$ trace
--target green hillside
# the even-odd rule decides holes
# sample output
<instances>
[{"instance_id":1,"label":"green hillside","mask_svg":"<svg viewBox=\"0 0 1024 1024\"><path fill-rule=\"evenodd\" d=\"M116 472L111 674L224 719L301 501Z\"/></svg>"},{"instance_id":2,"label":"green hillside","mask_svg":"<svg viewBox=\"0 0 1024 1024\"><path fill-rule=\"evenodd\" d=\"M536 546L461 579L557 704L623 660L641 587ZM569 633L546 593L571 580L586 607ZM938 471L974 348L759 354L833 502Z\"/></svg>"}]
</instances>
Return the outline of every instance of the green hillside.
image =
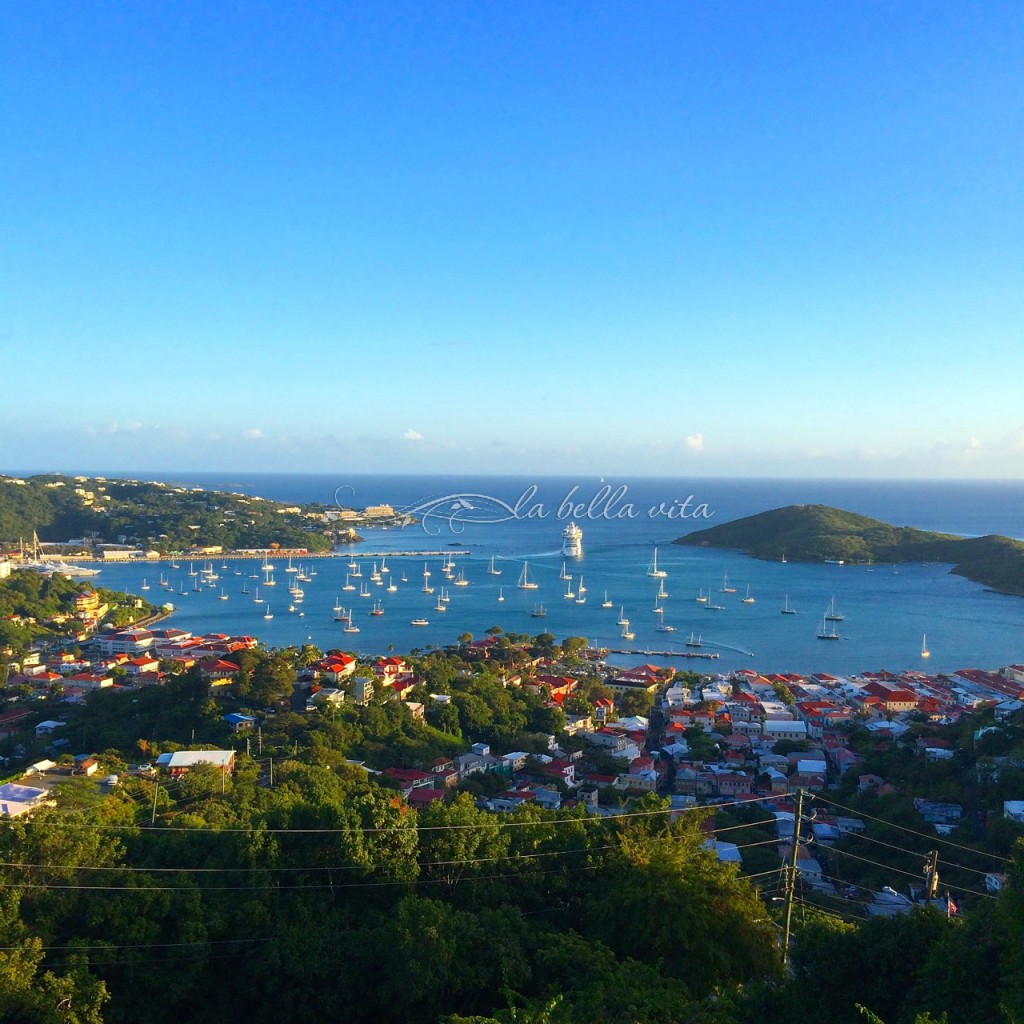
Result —
<instances>
[{"instance_id":1,"label":"green hillside","mask_svg":"<svg viewBox=\"0 0 1024 1024\"><path fill-rule=\"evenodd\" d=\"M822 505L795 505L776 509L685 535L674 542L682 545L740 549L760 559L816 562L839 559L852 563L950 562L953 572L1000 592L1024 596L1024 543L1001 536L967 538L897 526L851 512Z\"/></svg>"},{"instance_id":2,"label":"green hillside","mask_svg":"<svg viewBox=\"0 0 1024 1024\"><path fill-rule=\"evenodd\" d=\"M135 544L163 552L180 551L199 545L220 545L225 548L300 547L315 551L329 550L335 543L351 540L348 529L325 521L325 505L293 506L250 495L140 481L43 475L24 478L0 476L0 546L16 547L20 539L29 540L35 530L42 542L61 542L73 538L86 540L84 547L103 542Z\"/></svg>"}]
</instances>

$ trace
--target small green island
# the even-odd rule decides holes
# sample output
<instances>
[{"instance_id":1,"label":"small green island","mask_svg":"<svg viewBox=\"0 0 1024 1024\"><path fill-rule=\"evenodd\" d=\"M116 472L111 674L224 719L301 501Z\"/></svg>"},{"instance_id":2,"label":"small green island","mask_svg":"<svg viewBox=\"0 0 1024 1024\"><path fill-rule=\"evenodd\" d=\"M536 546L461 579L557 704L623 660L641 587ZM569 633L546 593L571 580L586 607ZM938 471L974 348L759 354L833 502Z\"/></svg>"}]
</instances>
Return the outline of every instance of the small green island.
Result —
<instances>
[{"instance_id":1,"label":"small green island","mask_svg":"<svg viewBox=\"0 0 1024 1024\"><path fill-rule=\"evenodd\" d=\"M817 504L785 506L679 537L673 543L689 546L738 549L758 559L810 562L837 561L856 564L941 562L950 564L952 572L998 592L1024 597L1024 543L1001 535L964 537L893 525L849 511Z\"/></svg>"}]
</instances>

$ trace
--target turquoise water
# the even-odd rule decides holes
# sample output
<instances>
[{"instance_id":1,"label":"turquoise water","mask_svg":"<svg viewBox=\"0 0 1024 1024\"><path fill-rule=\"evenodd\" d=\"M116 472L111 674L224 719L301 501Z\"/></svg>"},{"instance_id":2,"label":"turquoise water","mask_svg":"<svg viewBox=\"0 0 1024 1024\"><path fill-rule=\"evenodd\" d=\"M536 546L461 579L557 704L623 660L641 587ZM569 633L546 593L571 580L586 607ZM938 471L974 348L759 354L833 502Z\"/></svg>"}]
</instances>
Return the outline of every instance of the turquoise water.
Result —
<instances>
[{"instance_id":1,"label":"turquoise water","mask_svg":"<svg viewBox=\"0 0 1024 1024\"><path fill-rule=\"evenodd\" d=\"M241 586L254 592L258 563L228 561L216 588L182 596L151 588L145 596L177 605L171 624L189 630L253 634L272 646L306 642L370 653L449 643L465 630L477 636L494 624L511 631L586 636L594 645L683 652L691 632L701 635L703 652L718 651L718 660L691 662L693 668L846 672L876 669L994 667L1024 660L1024 600L991 593L937 565L864 567L755 561L739 553L671 546L671 539L698 528L797 500L835 504L894 522L956 532L1020 534L1021 485L938 485L765 481L643 481L632 483L620 503L583 516L584 557L569 564L575 590L581 571L587 588L586 605L564 599L560 537L566 521L557 508L576 481L545 481L521 511L540 508L535 517L481 522L507 513L475 496L454 523L436 513L412 528L371 531L351 552L361 563L370 598L342 592L349 556L308 561L317 576L304 585L305 601L290 614L284 560L277 558L276 588L261 591L274 613L270 622ZM354 505L380 501L421 506L428 496L490 495L513 507L529 482L478 478L465 481L368 478L357 481ZM332 500L334 478L298 476L215 481L221 486L245 484L264 496L294 500ZM97 580L110 587L138 590L144 576L154 585L162 570L179 589L192 583L184 561L178 571L161 566L108 566ZM395 552L387 567L409 578L392 595L368 581L373 552ZM440 557L399 557L397 553L450 547L470 585L456 588L443 579ZM648 515L649 508L677 506L692 492L713 516L696 522ZM677 631L659 633L654 606L659 582L646 574L656 544L660 568L668 572L662 619ZM835 624L840 641L819 641L823 615L833 595L844 620ZM432 586L446 585L451 599L444 614L435 612L436 595L422 594L424 560L430 564ZM353 609L359 634L344 634L332 611L337 600ZM524 560L540 589L524 592L515 586ZM624 641L616 624L621 606L636 637ZM694 599L702 588L723 611L711 611ZM638 511L636 518L614 518L630 500ZM591 480L576 493L587 500L601 485ZM920 659L922 635L927 634L930 660ZM542 620L529 614L541 601L548 613ZM383 603L384 616L369 615L375 599ZM737 593L719 593L725 574ZM786 596L798 615L780 614ZM410 619L423 616L431 624L413 628ZM491 556L502 576L486 574ZM616 659L625 663L648 660L641 655ZM439 505L448 518L454 500ZM606 590L613 608L600 608ZM755 603L742 603L748 586ZM229 600L217 600L222 584Z\"/></svg>"}]
</instances>

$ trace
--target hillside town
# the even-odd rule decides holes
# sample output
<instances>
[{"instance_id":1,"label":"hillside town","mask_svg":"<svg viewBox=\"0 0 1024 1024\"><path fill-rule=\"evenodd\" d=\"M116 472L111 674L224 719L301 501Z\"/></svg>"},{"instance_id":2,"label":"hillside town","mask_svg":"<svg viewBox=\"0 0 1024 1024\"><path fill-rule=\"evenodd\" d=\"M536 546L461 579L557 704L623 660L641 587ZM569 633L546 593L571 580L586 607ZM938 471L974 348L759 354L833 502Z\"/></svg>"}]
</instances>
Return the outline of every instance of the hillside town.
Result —
<instances>
[{"instance_id":1,"label":"hillside town","mask_svg":"<svg viewBox=\"0 0 1024 1024\"><path fill-rule=\"evenodd\" d=\"M970 747L974 770L1019 777L1020 758L978 758L979 738L1020 727L1024 714L1024 664L992 670L967 667L951 674L868 672L849 676L758 673L750 669L704 674L647 664L631 667L613 665L577 637L558 645L551 636L503 635L500 629L431 654L364 658L342 650L304 649L263 697L238 685L259 660L281 655L263 650L257 638L141 625L99 629L107 610L92 587L82 586L71 599L81 630L72 641L5 650L7 709L0 713L0 745L10 781L0 789L0 814L14 818L51 804L52 785L65 776L95 777L102 792L117 786L121 759L80 746L78 722L88 719L91 697L98 692L129 707L143 691L169 692L181 679L199 683L217 720L207 732L221 743L199 747L184 734L134 746L151 754L127 770L138 775L176 779L203 763L229 774L286 720L294 722L287 738L309 735L307 723L389 707L412 729L445 739L431 756L389 758L386 743L371 757L346 756L346 762L419 809L469 791L480 811L501 815L532 805L550 811L578 808L595 815L619 815L651 794L668 800L673 816L701 806L724 809L706 820L707 844L721 859L762 877L792 859L797 795L819 801L812 819L802 820L795 864L811 898L850 898L850 864L839 871L827 851L865 830L867 820L845 806L850 798L903 796L912 800L918 826L940 836L959 833L983 842L986 820L996 814L1024 835L1024 787L983 808L937 797L928 784L908 790L904 761L908 756L945 784ZM546 731L521 730L497 740L485 726L476 735L460 691L480 680L525 700ZM875 878L861 887L868 913L889 915L938 898L894 875L890 886ZM750 824L746 847L720 834ZM986 872L982 891L999 891L1001 874ZM893 750L901 752L890 773L879 767ZM439 686L438 664L451 668ZM754 817L736 821L737 806Z\"/></svg>"}]
</instances>

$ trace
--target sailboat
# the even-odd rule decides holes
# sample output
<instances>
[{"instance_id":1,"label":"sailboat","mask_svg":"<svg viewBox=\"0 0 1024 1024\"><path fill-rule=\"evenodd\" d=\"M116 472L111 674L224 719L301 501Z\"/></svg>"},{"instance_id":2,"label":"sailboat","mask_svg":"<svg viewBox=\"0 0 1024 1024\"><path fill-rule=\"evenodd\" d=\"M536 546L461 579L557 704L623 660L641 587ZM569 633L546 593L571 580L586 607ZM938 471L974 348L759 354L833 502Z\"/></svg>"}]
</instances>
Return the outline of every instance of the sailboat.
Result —
<instances>
[{"instance_id":1,"label":"sailboat","mask_svg":"<svg viewBox=\"0 0 1024 1024\"><path fill-rule=\"evenodd\" d=\"M652 560L647 571L647 576L655 578L664 578L669 574L664 570L658 568L657 559L657 546L654 549Z\"/></svg>"},{"instance_id":2,"label":"sailboat","mask_svg":"<svg viewBox=\"0 0 1024 1024\"><path fill-rule=\"evenodd\" d=\"M834 625L830 627L826 627L827 618L823 617L822 623L818 633L816 634L818 639L823 640L839 640L840 638L835 629Z\"/></svg>"},{"instance_id":3,"label":"sailboat","mask_svg":"<svg viewBox=\"0 0 1024 1024\"><path fill-rule=\"evenodd\" d=\"M750 586L748 583L747 587L746 596L742 599L742 603L752 604L756 602L750 591Z\"/></svg>"},{"instance_id":4,"label":"sailboat","mask_svg":"<svg viewBox=\"0 0 1024 1024\"><path fill-rule=\"evenodd\" d=\"M783 607L781 610L781 614L789 615L793 615L798 614L796 610L790 607L788 596L786 594Z\"/></svg>"},{"instance_id":5,"label":"sailboat","mask_svg":"<svg viewBox=\"0 0 1024 1024\"><path fill-rule=\"evenodd\" d=\"M489 567L487 571L489 575L496 576L501 575L501 570L495 568L495 559L492 554Z\"/></svg>"},{"instance_id":6,"label":"sailboat","mask_svg":"<svg viewBox=\"0 0 1024 1024\"><path fill-rule=\"evenodd\" d=\"M835 598L833 595L828 610L826 611L825 618L826 621L835 622L843 621L844 617L842 614L837 612L835 608Z\"/></svg>"},{"instance_id":7,"label":"sailboat","mask_svg":"<svg viewBox=\"0 0 1024 1024\"><path fill-rule=\"evenodd\" d=\"M528 573L528 563L524 561L522 570L517 585L519 589L530 590L538 589L539 585L535 582L529 580Z\"/></svg>"},{"instance_id":8,"label":"sailboat","mask_svg":"<svg viewBox=\"0 0 1024 1024\"><path fill-rule=\"evenodd\" d=\"M930 657L930 652L927 647L926 634L923 634L922 640L921 655L922 658L926 658Z\"/></svg>"},{"instance_id":9,"label":"sailboat","mask_svg":"<svg viewBox=\"0 0 1024 1024\"><path fill-rule=\"evenodd\" d=\"M604 599L601 605L602 608L609 608L613 607L612 601L608 597L606 590L604 593Z\"/></svg>"}]
</instances>

